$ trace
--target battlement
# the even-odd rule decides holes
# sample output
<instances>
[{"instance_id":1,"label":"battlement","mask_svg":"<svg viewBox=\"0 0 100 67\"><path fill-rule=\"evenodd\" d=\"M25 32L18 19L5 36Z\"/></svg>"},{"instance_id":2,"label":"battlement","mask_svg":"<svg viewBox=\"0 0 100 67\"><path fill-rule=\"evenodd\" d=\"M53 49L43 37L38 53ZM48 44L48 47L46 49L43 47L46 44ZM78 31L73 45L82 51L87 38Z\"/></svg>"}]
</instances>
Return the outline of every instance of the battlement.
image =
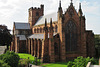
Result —
<instances>
[{"instance_id":1,"label":"battlement","mask_svg":"<svg viewBox=\"0 0 100 67\"><path fill-rule=\"evenodd\" d=\"M34 25L40 17L44 15L44 5L42 4L41 3L40 7L33 7L29 8L29 21L31 29L33 25L34 27Z\"/></svg>"},{"instance_id":2,"label":"battlement","mask_svg":"<svg viewBox=\"0 0 100 67\"><path fill-rule=\"evenodd\" d=\"M40 7L33 7L29 8L29 12L31 10L35 10L44 9L44 5L42 4L41 3Z\"/></svg>"}]
</instances>

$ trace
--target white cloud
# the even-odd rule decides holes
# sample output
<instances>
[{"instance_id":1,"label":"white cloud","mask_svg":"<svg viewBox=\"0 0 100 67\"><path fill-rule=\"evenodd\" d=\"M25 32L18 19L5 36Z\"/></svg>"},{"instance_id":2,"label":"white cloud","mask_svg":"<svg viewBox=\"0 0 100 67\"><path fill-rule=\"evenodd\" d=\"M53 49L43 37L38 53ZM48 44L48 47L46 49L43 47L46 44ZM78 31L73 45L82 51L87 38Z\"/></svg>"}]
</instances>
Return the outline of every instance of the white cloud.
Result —
<instances>
[{"instance_id":1,"label":"white cloud","mask_svg":"<svg viewBox=\"0 0 100 67\"><path fill-rule=\"evenodd\" d=\"M44 14L48 14L53 12L57 12L59 4L59 0L33 0L33 4L32 5L32 0L0 0L0 24L5 24L9 27L8 28L12 29L13 27L13 22L16 21L24 22L28 22L28 10L31 6L36 7L40 7L40 3L41 5L43 2L44 6ZM100 18L98 18L99 15L100 17L99 11L100 13L100 7L99 2L96 1L96 2L89 1L89 2L85 0L81 1L82 2L82 6L83 12L86 16L87 22L86 21L87 25L87 29L92 29L96 32L98 31L97 28L99 27L92 27L94 26L93 24L98 24ZM62 1L62 5L63 11L66 11L66 7L67 9L70 4L70 0L60 0ZM73 0L73 5L76 7L74 8L78 10L80 1L80 0ZM94 23L93 21L96 21L97 19L98 21ZM96 19L95 17L97 16L97 17ZM89 17L92 16L93 16L93 17ZM96 26L97 26L99 25L95 25ZM95 19L93 19L94 17Z\"/></svg>"}]
</instances>

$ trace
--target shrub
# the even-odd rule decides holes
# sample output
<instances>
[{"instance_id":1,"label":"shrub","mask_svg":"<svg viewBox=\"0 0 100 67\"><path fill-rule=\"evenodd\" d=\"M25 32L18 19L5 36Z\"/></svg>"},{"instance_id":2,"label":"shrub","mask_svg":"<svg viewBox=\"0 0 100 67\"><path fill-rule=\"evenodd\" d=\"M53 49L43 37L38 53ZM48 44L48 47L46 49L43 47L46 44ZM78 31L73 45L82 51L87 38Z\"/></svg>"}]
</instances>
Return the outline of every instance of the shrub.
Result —
<instances>
[{"instance_id":1,"label":"shrub","mask_svg":"<svg viewBox=\"0 0 100 67\"><path fill-rule=\"evenodd\" d=\"M70 60L67 64L67 67L72 67L73 66L73 62L71 61Z\"/></svg>"},{"instance_id":2,"label":"shrub","mask_svg":"<svg viewBox=\"0 0 100 67\"><path fill-rule=\"evenodd\" d=\"M96 62L94 58L89 58L91 57L84 58L81 56L79 57L76 58L76 60L75 58L73 62L69 61L67 65L67 67L86 67L87 63L90 62L93 64L97 64L97 60Z\"/></svg>"},{"instance_id":3,"label":"shrub","mask_svg":"<svg viewBox=\"0 0 100 67\"><path fill-rule=\"evenodd\" d=\"M26 65L31 61L28 59L21 59L20 61L19 59L19 64Z\"/></svg>"},{"instance_id":4,"label":"shrub","mask_svg":"<svg viewBox=\"0 0 100 67\"><path fill-rule=\"evenodd\" d=\"M11 67L9 65L2 60L0 60L0 67Z\"/></svg>"},{"instance_id":5,"label":"shrub","mask_svg":"<svg viewBox=\"0 0 100 67\"><path fill-rule=\"evenodd\" d=\"M19 63L18 67L24 67L28 65L30 61L29 59L22 59L18 61L20 62Z\"/></svg>"},{"instance_id":6,"label":"shrub","mask_svg":"<svg viewBox=\"0 0 100 67\"><path fill-rule=\"evenodd\" d=\"M2 59L6 64L7 62L9 66L10 65L12 67L18 67L18 63L20 58L19 57L18 55L11 51L12 52L8 51L6 53L0 56L1 61Z\"/></svg>"}]
</instances>

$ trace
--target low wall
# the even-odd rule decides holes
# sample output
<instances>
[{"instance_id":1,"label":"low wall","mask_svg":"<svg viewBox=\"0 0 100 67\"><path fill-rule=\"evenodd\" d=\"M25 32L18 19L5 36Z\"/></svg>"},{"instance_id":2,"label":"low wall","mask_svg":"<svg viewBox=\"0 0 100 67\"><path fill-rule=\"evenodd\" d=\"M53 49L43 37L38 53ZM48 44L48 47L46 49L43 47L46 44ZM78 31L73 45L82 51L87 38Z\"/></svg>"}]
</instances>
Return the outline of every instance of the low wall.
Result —
<instances>
[{"instance_id":1,"label":"low wall","mask_svg":"<svg viewBox=\"0 0 100 67\"><path fill-rule=\"evenodd\" d=\"M91 63L92 62L88 62L87 66L85 67L90 67Z\"/></svg>"},{"instance_id":2,"label":"low wall","mask_svg":"<svg viewBox=\"0 0 100 67\"><path fill-rule=\"evenodd\" d=\"M7 48L6 46L0 46L0 55L5 53L5 52Z\"/></svg>"}]
</instances>

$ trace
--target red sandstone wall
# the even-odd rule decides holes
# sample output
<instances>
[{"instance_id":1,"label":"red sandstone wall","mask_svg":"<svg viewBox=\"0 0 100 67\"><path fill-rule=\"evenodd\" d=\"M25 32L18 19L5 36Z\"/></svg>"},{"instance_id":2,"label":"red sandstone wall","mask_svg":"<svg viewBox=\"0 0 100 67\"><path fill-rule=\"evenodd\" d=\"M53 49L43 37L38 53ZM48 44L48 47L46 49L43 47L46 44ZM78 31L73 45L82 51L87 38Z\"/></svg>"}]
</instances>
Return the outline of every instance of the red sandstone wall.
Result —
<instances>
[{"instance_id":1,"label":"red sandstone wall","mask_svg":"<svg viewBox=\"0 0 100 67\"><path fill-rule=\"evenodd\" d=\"M87 42L86 40L87 50L87 56L92 57L95 55L95 50L94 37L94 33L93 35L92 31L86 31L86 38Z\"/></svg>"}]
</instances>

